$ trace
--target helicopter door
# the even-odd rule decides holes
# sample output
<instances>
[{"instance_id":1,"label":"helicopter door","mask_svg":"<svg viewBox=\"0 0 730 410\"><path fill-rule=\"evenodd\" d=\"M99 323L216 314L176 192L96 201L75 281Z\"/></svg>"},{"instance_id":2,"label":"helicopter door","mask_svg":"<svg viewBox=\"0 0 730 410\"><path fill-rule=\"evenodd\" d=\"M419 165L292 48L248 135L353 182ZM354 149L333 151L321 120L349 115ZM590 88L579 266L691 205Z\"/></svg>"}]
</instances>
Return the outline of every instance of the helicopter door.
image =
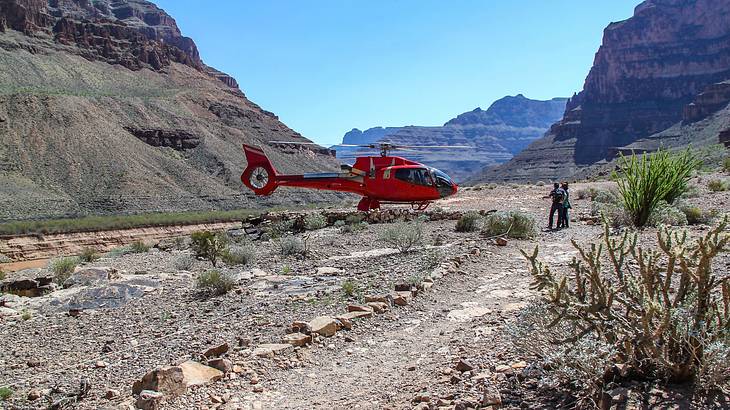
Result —
<instances>
[{"instance_id":1,"label":"helicopter door","mask_svg":"<svg viewBox=\"0 0 730 410\"><path fill-rule=\"evenodd\" d=\"M395 173L395 178L412 184L426 186L432 186L431 177L427 169L419 168L408 168L404 169L397 169Z\"/></svg>"}]
</instances>

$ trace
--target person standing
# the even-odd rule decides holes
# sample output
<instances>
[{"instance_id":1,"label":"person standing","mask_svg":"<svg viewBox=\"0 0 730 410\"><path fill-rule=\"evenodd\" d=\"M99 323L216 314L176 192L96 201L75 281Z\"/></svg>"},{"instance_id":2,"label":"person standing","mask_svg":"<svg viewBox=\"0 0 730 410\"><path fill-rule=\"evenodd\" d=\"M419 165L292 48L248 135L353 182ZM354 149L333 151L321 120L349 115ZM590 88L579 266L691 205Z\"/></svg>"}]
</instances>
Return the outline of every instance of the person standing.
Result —
<instances>
[{"instance_id":1,"label":"person standing","mask_svg":"<svg viewBox=\"0 0 730 410\"><path fill-rule=\"evenodd\" d=\"M559 183L554 183L554 189L550 192L551 193L543 198L548 199L552 199L552 204L550 209L548 230L553 230L553 225L555 213L559 214L558 215L559 222L562 214L563 202L565 198L565 191L561 188Z\"/></svg>"},{"instance_id":2,"label":"person standing","mask_svg":"<svg viewBox=\"0 0 730 410\"><path fill-rule=\"evenodd\" d=\"M569 228L569 211L572 207L570 203L569 196L570 198L569 190L569 186L567 182L562 182L561 188L565 194L561 211L558 223L558 229L565 228Z\"/></svg>"}]
</instances>

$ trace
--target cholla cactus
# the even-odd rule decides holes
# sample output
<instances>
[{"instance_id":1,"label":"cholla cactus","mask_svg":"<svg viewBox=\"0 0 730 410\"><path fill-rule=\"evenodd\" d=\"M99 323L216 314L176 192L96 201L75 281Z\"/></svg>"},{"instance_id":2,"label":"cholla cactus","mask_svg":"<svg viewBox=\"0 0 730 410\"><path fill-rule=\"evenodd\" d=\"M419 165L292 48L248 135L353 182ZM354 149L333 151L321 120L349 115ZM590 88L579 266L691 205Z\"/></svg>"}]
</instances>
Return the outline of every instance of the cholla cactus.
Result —
<instances>
[{"instance_id":1,"label":"cholla cactus","mask_svg":"<svg viewBox=\"0 0 730 410\"><path fill-rule=\"evenodd\" d=\"M563 323L570 323L572 331L561 340L553 340L557 344L574 343L586 337L596 338L616 347L615 363L641 377L667 377L674 382L693 381L706 366L704 352L710 345L715 352L719 345L730 346L730 273L712 271L712 259L729 246L730 236L725 232L728 222L727 216L722 223L695 241L689 241L686 232L678 233L662 227L658 232L657 239L658 249L646 249L638 246L636 234L626 232L619 239L611 238L606 223L603 243L584 248L573 242L580 255L570 263L571 272L569 276L556 275L538 259L538 247L532 254L522 253L528 259L534 280L533 287L544 292L550 316L550 327ZM724 379L714 381L714 389L728 387L730 376L726 371Z\"/></svg>"}]
</instances>

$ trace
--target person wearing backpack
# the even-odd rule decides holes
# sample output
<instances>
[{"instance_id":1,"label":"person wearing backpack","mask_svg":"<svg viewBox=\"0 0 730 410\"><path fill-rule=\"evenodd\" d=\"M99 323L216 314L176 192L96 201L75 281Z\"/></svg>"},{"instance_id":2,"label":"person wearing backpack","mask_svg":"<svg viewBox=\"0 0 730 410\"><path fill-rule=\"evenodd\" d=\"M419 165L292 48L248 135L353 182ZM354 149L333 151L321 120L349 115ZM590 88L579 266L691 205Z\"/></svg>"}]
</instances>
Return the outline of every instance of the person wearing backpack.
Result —
<instances>
[{"instance_id":1,"label":"person wearing backpack","mask_svg":"<svg viewBox=\"0 0 730 410\"><path fill-rule=\"evenodd\" d=\"M569 228L569 211L572 207L570 201L569 186L567 182L563 182L561 185L561 189L565 192L565 196L563 202L562 210L558 222L558 229L565 228Z\"/></svg>"},{"instance_id":2,"label":"person wearing backpack","mask_svg":"<svg viewBox=\"0 0 730 410\"><path fill-rule=\"evenodd\" d=\"M548 230L553 230L554 216L556 212L558 215L558 222L560 222L561 217L563 209L563 203L565 199L566 195L565 191L561 188L559 183L554 183L554 188L549 195L545 196L544 199L552 199L552 204L550 209Z\"/></svg>"}]
</instances>

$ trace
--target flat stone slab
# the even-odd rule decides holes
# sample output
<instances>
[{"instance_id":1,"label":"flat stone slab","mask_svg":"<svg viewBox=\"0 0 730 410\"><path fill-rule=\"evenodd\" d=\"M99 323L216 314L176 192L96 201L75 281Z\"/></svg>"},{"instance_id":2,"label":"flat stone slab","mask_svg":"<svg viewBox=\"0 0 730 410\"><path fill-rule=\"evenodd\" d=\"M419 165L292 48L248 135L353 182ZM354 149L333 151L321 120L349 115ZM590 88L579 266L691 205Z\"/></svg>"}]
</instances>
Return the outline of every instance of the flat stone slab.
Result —
<instances>
[{"instance_id":1,"label":"flat stone slab","mask_svg":"<svg viewBox=\"0 0 730 410\"><path fill-rule=\"evenodd\" d=\"M186 386L203 385L223 379L224 374L219 370L194 361L188 361L183 363L179 366L182 370Z\"/></svg>"},{"instance_id":2,"label":"flat stone slab","mask_svg":"<svg viewBox=\"0 0 730 410\"><path fill-rule=\"evenodd\" d=\"M293 349L293 345L286 343L279 344L263 344L254 349L252 355L260 357L272 357L276 355L280 354L290 349Z\"/></svg>"}]
</instances>

